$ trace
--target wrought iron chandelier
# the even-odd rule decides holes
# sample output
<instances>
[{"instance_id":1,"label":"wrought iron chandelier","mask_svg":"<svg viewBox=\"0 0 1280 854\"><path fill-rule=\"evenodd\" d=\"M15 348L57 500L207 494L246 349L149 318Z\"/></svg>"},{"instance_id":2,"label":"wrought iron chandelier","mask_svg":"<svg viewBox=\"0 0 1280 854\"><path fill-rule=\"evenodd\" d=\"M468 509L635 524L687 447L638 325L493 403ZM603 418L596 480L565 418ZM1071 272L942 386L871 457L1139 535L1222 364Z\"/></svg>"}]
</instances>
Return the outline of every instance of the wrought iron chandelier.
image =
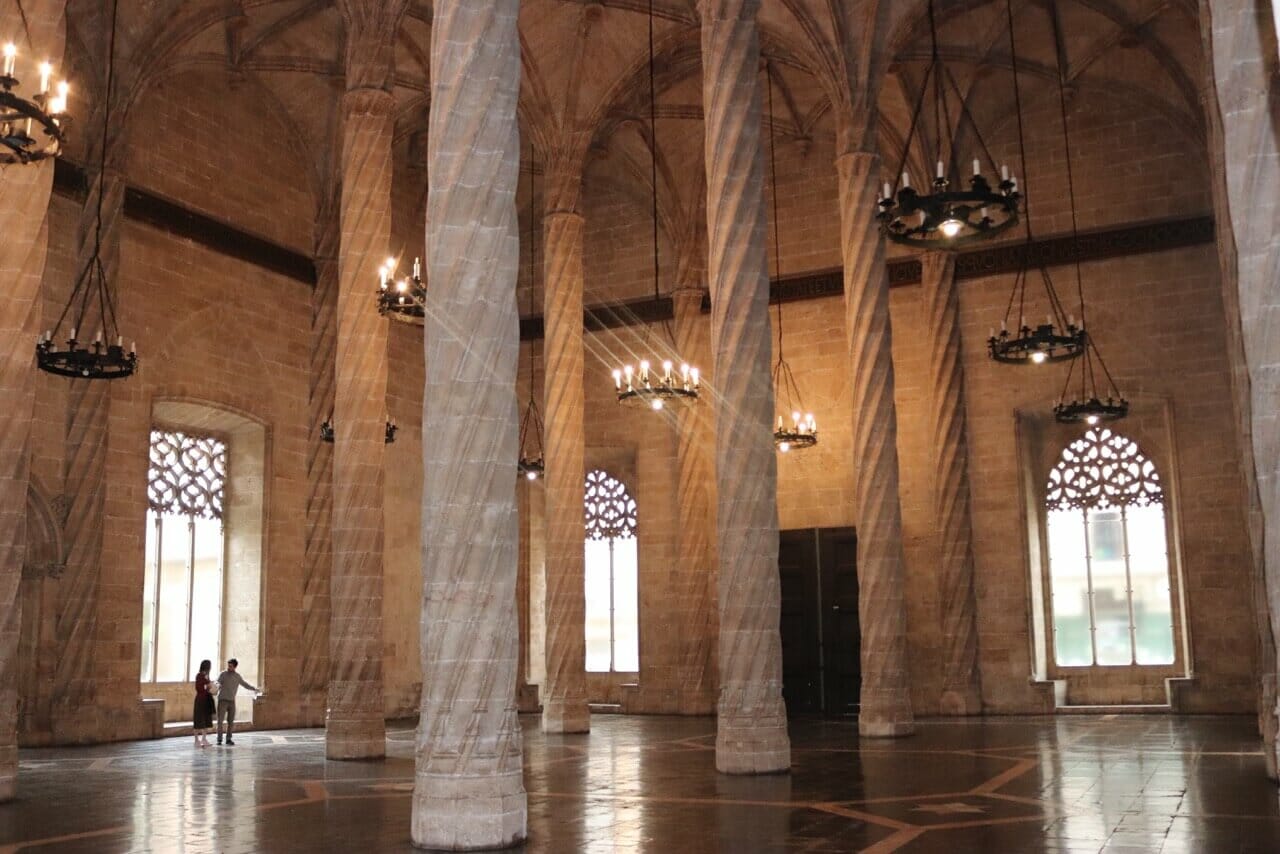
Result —
<instances>
[{"instance_id":1,"label":"wrought iron chandelier","mask_svg":"<svg viewBox=\"0 0 1280 854\"><path fill-rule=\"evenodd\" d=\"M421 263L419 258L414 258L412 275L396 279L398 261L389 257L379 269L379 287L376 295L379 314L395 319L408 322L424 319L425 313L425 285L421 276Z\"/></svg>"},{"instance_id":2,"label":"wrought iron chandelier","mask_svg":"<svg viewBox=\"0 0 1280 854\"><path fill-rule=\"evenodd\" d=\"M698 399L700 391L700 373L697 367L682 362L677 370L674 360L664 358L660 361L661 371L654 369L649 359L641 359L636 366L628 363L612 371L618 402L661 411L669 405L693 403ZM651 202L654 300L660 299L659 285L658 196L655 65L654 43L653 2L649 0L648 15L648 49L649 116L652 196ZM674 351L675 342L665 321L664 326ZM646 330L645 345L650 341Z\"/></svg>"},{"instance_id":3,"label":"wrought iron chandelier","mask_svg":"<svg viewBox=\"0 0 1280 854\"><path fill-rule=\"evenodd\" d=\"M54 326L42 334L36 344L37 367L49 373L73 378L110 380L128 377L135 372L137 365L136 344L125 350L123 337L119 332L114 301L101 258L102 207L105 188L108 135L110 126L118 0L112 5L112 26L109 45L95 219L93 251L77 278L67 302ZM87 344L80 340L80 333L86 329L86 322L93 322L95 314L98 327L93 340ZM64 322L69 323L69 334L62 349L57 344Z\"/></svg>"},{"instance_id":4,"label":"wrought iron chandelier","mask_svg":"<svg viewBox=\"0 0 1280 854\"><path fill-rule=\"evenodd\" d=\"M790 412L790 419L779 413L773 437L776 448L782 453L810 448L816 445L818 440L816 422L812 413L805 412L801 396L791 368L783 354L784 331L783 326L783 305L780 300L777 307L778 323L778 359L772 371L775 403L784 413ZM768 98L770 171L772 191L774 280L781 280L778 205L778 188L776 166L776 117L774 113L772 71L767 63L765 69Z\"/></svg>"},{"instance_id":5,"label":"wrought iron chandelier","mask_svg":"<svg viewBox=\"0 0 1280 854\"><path fill-rule=\"evenodd\" d=\"M42 61L36 65L34 71L40 82L29 95L21 95L21 80L16 76L18 68L18 49L15 43L6 43L0 50L2 61L0 68L0 165L31 163L56 156L61 152L69 119L67 109L70 86L64 79L51 88L54 68L50 62ZM19 0L18 7L26 30L25 13Z\"/></svg>"},{"instance_id":6,"label":"wrought iron chandelier","mask_svg":"<svg viewBox=\"0 0 1280 854\"><path fill-rule=\"evenodd\" d=\"M334 443L336 439L336 435L332 415L329 418L322 422L319 428L320 436L321 440L327 443ZM395 442L395 438L398 431L398 427L393 419L389 419L385 422L384 439L384 444L391 444Z\"/></svg>"},{"instance_id":7,"label":"wrought iron chandelier","mask_svg":"<svg viewBox=\"0 0 1280 854\"><path fill-rule=\"evenodd\" d=\"M1073 242L1075 249L1075 268L1081 323L1080 333L1083 343L1078 372L1076 361L1070 364L1059 401L1054 408L1055 420L1069 424L1084 423L1092 426L1105 421L1115 421L1128 416L1129 402L1124 398L1105 363L1092 335L1084 330L1086 309L1079 250L1079 233L1066 96L1066 70L1063 59L1063 52L1059 51L1057 57L1057 77ZM1064 44L1058 2L1054 0L1049 6L1055 44ZM1068 400L1067 395L1074 386L1077 396ZM1078 386L1073 385L1073 378L1078 373ZM1099 383L1099 373L1104 381Z\"/></svg>"},{"instance_id":8,"label":"wrought iron chandelier","mask_svg":"<svg viewBox=\"0 0 1280 854\"><path fill-rule=\"evenodd\" d=\"M896 243L922 249L949 249L994 237L1018 223L1020 195L1017 178L1010 175L1007 165L998 168L967 106L967 99L939 54L934 3L930 0L928 11L932 55L924 75L893 183L886 182L877 205L877 215L886 238ZM936 168L932 181L912 188L909 167L912 145L918 136L922 150L928 143L923 112L931 92ZM983 157L974 157L967 189L960 188L962 163L956 149L959 130L966 125L975 136ZM952 92L960 108L953 123L950 99ZM990 179L983 171L984 158L990 170ZM953 190L952 175L958 178Z\"/></svg>"},{"instance_id":9,"label":"wrought iron chandelier","mask_svg":"<svg viewBox=\"0 0 1280 854\"><path fill-rule=\"evenodd\" d=\"M1026 236L1019 268L1014 280L999 331L992 329L988 341L988 354L997 362L1018 365L1035 365L1074 359L1082 354L1088 346L1088 336L1084 329L1083 311L1078 325L1074 316L1066 310L1047 267L1041 265L1038 270L1047 305L1043 323L1028 319L1028 288L1031 248L1034 238L1029 200L1024 203ZM1014 23L1011 0L1006 0L1006 13L1012 66L1013 86L1021 168L1026 171L1026 153ZM1075 219L1074 193L1071 195L1073 230ZM1079 266L1077 262L1077 280L1079 284Z\"/></svg>"},{"instance_id":10,"label":"wrought iron chandelier","mask_svg":"<svg viewBox=\"0 0 1280 854\"><path fill-rule=\"evenodd\" d=\"M542 442L543 422L537 403L537 371L536 358L530 345L530 374L529 397L520 425L519 444L518 472L530 481L537 481L545 473L545 462ZM533 147L530 143L530 291L531 315L535 299L535 291L538 280L537 229L539 224L535 221L538 199L535 189L536 172L533 167Z\"/></svg>"}]
</instances>

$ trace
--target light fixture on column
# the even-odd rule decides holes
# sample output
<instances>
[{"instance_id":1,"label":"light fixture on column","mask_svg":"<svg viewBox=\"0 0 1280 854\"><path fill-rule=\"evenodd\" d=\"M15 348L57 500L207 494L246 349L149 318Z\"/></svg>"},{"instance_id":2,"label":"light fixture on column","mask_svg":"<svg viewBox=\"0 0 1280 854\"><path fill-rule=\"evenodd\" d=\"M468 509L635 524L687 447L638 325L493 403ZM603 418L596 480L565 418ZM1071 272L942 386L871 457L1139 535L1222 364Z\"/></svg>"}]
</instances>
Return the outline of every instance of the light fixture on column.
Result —
<instances>
[{"instance_id":1,"label":"light fixture on column","mask_svg":"<svg viewBox=\"0 0 1280 854\"><path fill-rule=\"evenodd\" d=\"M987 239L1010 229L1018 220L1020 195L1017 178L1010 175L1006 165L998 168L966 105L968 101L951 72L940 58L933 0L929 1L928 14L931 42L931 58L925 72L893 183L886 182L877 206L882 230L890 241L922 249L948 249ZM919 183L919 190L910 183L910 157L916 139L923 151L928 145L924 106L931 99L932 105L936 169L930 179ZM967 189L953 188L951 178L965 167L956 149L959 133L964 126L971 130L982 156L973 158ZM950 94L954 94L959 113L953 123Z\"/></svg>"},{"instance_id":2,"label":"light fixture on column","mask_svg":"<svg viewBox=\"0 0 1280 854\"><path fill-rule=\"evenodd\" d=\"M545 462L542 442L543 422L536 400L538 395L536 358L532 342L530 348L530 373L529 398L520 424L518 472L528 480L536 481L545 473ZM532 314L539 273L536 236L539 224L535 218L538 210L535 188L536 173L533 162L533 147L530 143L530 178L530 218L530 314Z\"/></svg>"},{"instance_id":3,"label":"light fixture on column","mask_svg":"<svg viewBox=\"0 0 1280 854\"><path fill-rule=\"evenodd\" d=\"M336 439L335 429L331 414L330 418L326 419L319 427L320 436L321 440L327 443L334 443ZM385 423L384 434L384 444L391 444L395 442L395 438L398 431L398 426L393 419L388 419Z\"/></svg>"},{"instance_id":4,"label":"light fixture on column","mask_svg":"<svg viewBox=\"0 0 1280 854\"><path fill-rule=\"evenodd\" d=\"M112 380L132 376L137 366L136 346L132 343L126 352L118 326L114 301L101 257L102 241L102 207L107 178L106 169L111 112L117 2L113 4L103 111L103 125L97 186L96 211L92 254L79 274L55 325L40 336L36 345L37 367L49 373L80 379ZM91 342L80 341L80 333L87 331L86 323L96 323L98 328ZM58 343L65 324L68 330L64 346Z\"/></svg>"},{"instance_id":5,"label":"light fixture on column","mask_svg":"<svg viewBox=\"0 0 1280 854\"><path fill-rule=\"evenodd\" d=\"M700 391L700 373L698 368L673 359L663 357L653 360L642 358L635 365L628 363L612 370L618 402L644 407L654 411L660 411L673 404L693 403L698 399ZM649 0L648 20L649 141L652 191L651 202L653 265L653 286L655 302L660 299L659 282L658 206L655 63L654 45L653 2ZM668 324L663 323L672 353L677 348ZM647 348L651 342L647 329L641 346Z\"/></svg>"},{"instance_id":6,"label":"light fixture on column","mask_svg":"<svg viewBox=\"0 0 1280 854\"><path fill-rule=\"evenodd\" d=\"M816 445L818 438L814 415L805 411L800 393L791 368L783 354L784 331L783 326L783 305L780 300L777 307L778 321L778 357L772 373L775 404L781 411L777 418L774 440L776 448L782 453L810 448ZM773 102L772 67L766 63L765 70L768 98L770 171L772 191L774 280L781 280L778 204L779 192L776 169L776 119Z\"/></svg>"},{"instance_id":7,"label":"light fixture on column","mask_svg":"<svg viewBox=\"0 0 1280 854\"><path fill-rule=\"evenodd\" d=\"M1047 268L1041 264L1038 271L1045 297L1045 305L1028 305L1028 284L1034 238L1029 200L1024 201L1026 239L999 331L992 330L987 341L989 356L997 362L1019 365L1036 365L1073 359L1081 355L1087 347L1088 337L1081 317L1078 326L1075 317L1067 312ZM1016 44L1011 0L1006 0L1006 13L1012 66L1013 88L1021 167L1025 175L1026 157ZM1043 309L1044 323L1028 318L1028 314L1038 317Z\"/></svg>"},{"instance_id":8,"label":"light fixture on column","mask_svg":"<svg viewBox=\"0 0 1280 854\"><path fill-rule=\"evenodd\" d=\"M376 294L379 313L390 318L410 322L423 319L425 312L425 284L422 279L420 259L414 258L412 275L396 278L398 264L397 259L389 257L379 269L379 286Z\"/></svg>"},{"instance_id":9,"label":"light fixture on column","mask_svg":"<svg viewBox=\"0 0 1280 854\"><path fill-rule=\"evenodd\" d=\"M17 44L10 42L0 48L0 165L30 163L57 156L61 152L69 119L67 112L69 85L65 80L52 84L53 65L45 60L22 70L29 71L38 84L24 88L19 77L19 53Z\"/></svg>"},{"instance_id":10,"label":"light fixture on column","mask_svg":"<svg viewBox=\"0 0 1280 854\"><path fill-rule=\"evenodd\" d=\"M1095 425L1105 421L1115 421L1128 416L1129 402L1124 398L1105 363L1092 335L1084 331L1086 309L1079 250L1079 237L1070 135L1066 99L1066 73L1062 51L1057 53L1057 77L1068 192L1071 213L1072 245L1075 251L1075 268L1081 323L1082 357L1078 362L1078 386L1073 383L1077 370L1077 361L1070 364L1059 401L1054 408L1055 419L1062 423ZM1055 44L1064 44L1057 0L1052 0L1049 6ZM1069 389L1074 388L1077 396L1068 400ZM1099 382L1099 372L1104 380Z\"/></svg>"}]
</instances>

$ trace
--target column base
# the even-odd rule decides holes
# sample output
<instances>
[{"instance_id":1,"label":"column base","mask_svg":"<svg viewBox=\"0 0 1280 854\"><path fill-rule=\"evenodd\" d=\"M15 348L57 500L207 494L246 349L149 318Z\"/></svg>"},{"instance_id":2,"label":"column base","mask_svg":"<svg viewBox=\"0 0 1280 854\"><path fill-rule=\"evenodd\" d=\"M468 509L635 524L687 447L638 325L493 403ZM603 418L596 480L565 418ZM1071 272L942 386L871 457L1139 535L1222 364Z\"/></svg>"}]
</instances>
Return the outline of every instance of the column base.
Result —
<instances>
[{"instance_id":1,"label":"column base","mask_svg":"<svg viewBox=\"0 0 1280 854\"><path fill-rule=\"evenodd\" d=\"M527 838L527 797L523 787L521 771L482 777L456 777L440 774L418 773L415 778L412 807L411 835L413 846L435 850L460 851L488 850L514 847Z\"/></svg>"},{"instance_id":2,"label":"column base","mask_svg":"<svg viewBox=\"0 0 1280 854\"><path fill-rule=\"evenodd\" d=\"M785 720L781 722L771 721L753 725L745 722L741 725L727 724L722 717L717 723L716 758L716 768L718 772L731 775L774 774L789 773L791 761L789 740Z\"/></svg>"},{"instance_id":3,"label":"column base","mask_svg":"<svg viewBox=\"0 0 1280 854\"><path fill-rule=\"evenodd\" d=\"M939 707L940 713L945 716L966 716L981 715L983 708L980 693L975 689L958 691L949 689L942 694Z\"/></svg>"},{"instance_id":4,"label":"column base","mask_svg":"<svg viewBox=\"0 0 1280 854\"><path fill-rule=\"evenodd\" d=\"M590 712L585 699L548 699L543 702L541 726L543 733L568 734L588 733L590 729Z\"/></svg>"},{"instance_id":5,"label":"column base","mask_svg":"<svg viewBox=\"0 0 1280 854\"><path fill-rule=\"evenodd\" d=\"M386 753L385 736L385 723L380 717L376 719L334 719L331 715L326 722L326 760L350 760L377 759L384 758Z\"/></svg>"},{"instance_id":6,"label":"column base","mask_svg":"<svg viewBox=\"0 0 1280 854\"><path fill-rule=\"evenodd\" d=\"M873 718L860 714L858 722L860 736L867 738L893 738L909 736L914 734L915 730L913 717L902 720L890 720Z\"/></svg>"},{"instance_id":7,"label":"column base","mask_svg":"<svg viewBox=\"0 0 1280 854\"><path fill-rule=\"evenodd\" d=\"M16 746L0 747L0 804L14 799L17 791L18 763L18 752Z\"/></svg>"}]
</instances>

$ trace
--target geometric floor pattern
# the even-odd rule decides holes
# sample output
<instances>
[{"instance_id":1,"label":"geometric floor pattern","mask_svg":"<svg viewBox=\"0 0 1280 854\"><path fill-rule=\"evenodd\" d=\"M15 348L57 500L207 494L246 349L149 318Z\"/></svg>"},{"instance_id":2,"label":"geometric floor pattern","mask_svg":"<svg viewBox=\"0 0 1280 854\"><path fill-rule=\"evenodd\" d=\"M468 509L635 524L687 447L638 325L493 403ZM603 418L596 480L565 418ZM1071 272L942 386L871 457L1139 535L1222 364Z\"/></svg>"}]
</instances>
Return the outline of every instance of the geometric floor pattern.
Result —
<instances>
[{"instance_id":1,"label":"geometric floor pattern","mask_svg":"<svg viewBox=\"0 0 1280 854\"><path fill-rule=\"evenodd\" d=\"M1280 851L1280 809L1275 786L1266 780L1254 720L1248 717L1105 716L1021 717L920 721L916 736L895 741L860 740L852 722L801 720L792 723L793 766L790 774L733 778L714 773L714 721L708 718L594 716L589 736L543 736L536 717L524 717L525 782L529 797L529 852L876 852L1106 852L1110 854L1275 854ZM22 750L18 800L0 807L0 854L22 851L57 852L409 852L410 793L413 779L412 728L391 726L386 761L326 762L321 730L243 733L234 747L194 750L188 737L98 747Z\"/></svg>"}]
</instances>

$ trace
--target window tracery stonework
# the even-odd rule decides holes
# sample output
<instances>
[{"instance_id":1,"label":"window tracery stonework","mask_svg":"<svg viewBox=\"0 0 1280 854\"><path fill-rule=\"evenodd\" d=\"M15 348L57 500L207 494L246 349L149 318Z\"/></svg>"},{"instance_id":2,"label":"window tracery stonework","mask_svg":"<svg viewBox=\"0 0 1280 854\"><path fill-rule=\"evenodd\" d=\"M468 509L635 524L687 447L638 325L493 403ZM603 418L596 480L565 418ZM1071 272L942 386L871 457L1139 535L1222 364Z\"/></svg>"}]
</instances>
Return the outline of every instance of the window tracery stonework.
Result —
<instances>
[{"instance_id":1,"label":"window tracery stonework","mask_svg":"<svg viewBox=\"0 0 1280 854\"><path fill-rule=\"evenodd\" d=\"M585 516L586 538L594 540L623 539L634 537L636 530L636 503L621 482L604 471L598 469L588 472L585 483Z\"/></svg>"},{"instance_id":2,"label":"window tracery stonework","mask_svg":"<svg viewBox=\"0 0 1280 854\"><path fill-rule=\"evenodd\" d=\"M154 512L221 520L223 516L223 493L227 472L227 446L217 438L174 431L151 430L150 463L148 478L148 502Z\"/></svg>"},{"instance_id":3,"label":"window tracery stonework","mask_svg":"<svg viewBox=\"0 0 1280 854\"><path fill-rule=\"evenodd\" d=\"M1106 428L1094 428L1066 447L1049 476L1046 500L1047 510L1100 509L1163 504L1163 489L1154 464L1143 454L1135 441Z\"/></svg>"}]
</instances>

